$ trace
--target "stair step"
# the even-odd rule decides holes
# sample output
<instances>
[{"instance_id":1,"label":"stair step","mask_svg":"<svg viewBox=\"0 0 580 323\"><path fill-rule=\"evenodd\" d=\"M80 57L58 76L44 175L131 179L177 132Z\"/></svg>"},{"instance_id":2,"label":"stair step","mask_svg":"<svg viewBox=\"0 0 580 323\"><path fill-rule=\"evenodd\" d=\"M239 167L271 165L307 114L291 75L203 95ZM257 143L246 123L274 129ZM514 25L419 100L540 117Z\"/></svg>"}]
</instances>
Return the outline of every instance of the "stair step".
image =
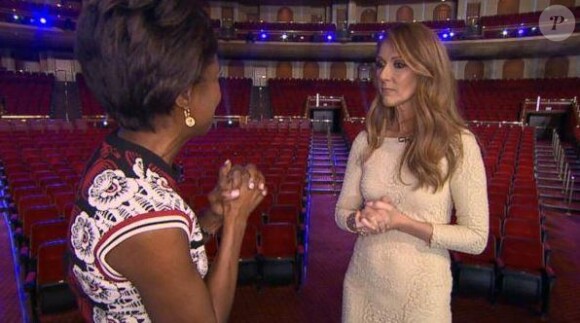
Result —
<instances>
[{"instance_id":1,"label":"stair step","mask_svg":"<svg viewBox=\"0 0 580 323\"><path fill-rule=\"evenodd\" d=\"M556 209L562 211L572 214L580 214L580 203L577 203L573 202L569 204L567 202L557 199L541 199L541 203L544 208Z\"/></svg>"},{"instance_id":2,"label":"stair step","mask_svg":"<svg viewBox=\"0 0 580 323\"><path fill-rule=\"evenodd\" d=\"M566 201L570 198L569 195L563 193L562 190L558 189L559 190L553 189L555 190L542 190L539 195L540 195L540 198L549 199L557 199ZM580 203L580 192L573 194L571 201L576 202Z\"/></svg>"},{"instance_id":3,"label":"stair step","mask_svg":"<svg viewBox=\"0 0 580 323\"><path fill-rule=\"evenodd\" d=\"M330 160L326 161L322 161L318 160L317 161L313 161L311 164L311 167L317 168L318 167L330 167L332 166L332 162Z\"/></svg>"},{"instance_id":4,"label":"stair step","mask_svg":"<svg viewBox=\"0 0 580 323\"><path fill-rule=\"evenodd\" d=\"M334 185L330 184L318 184L316 185L312 185L310 189L310 192L315 193L339 193L341 189L337 189Z\"/></svg>"},{"instance_id":5,"label":"stair step","mask_svg":"<svg viewBox=\"0 0 580 323\"><path fill-rule=\"evenodd\" d=\"M319 169L317 170L311 170L311 174L314 176L325 176L332 177L334 174L331 170L327 169Z\"/></svg>"}]
</instances>

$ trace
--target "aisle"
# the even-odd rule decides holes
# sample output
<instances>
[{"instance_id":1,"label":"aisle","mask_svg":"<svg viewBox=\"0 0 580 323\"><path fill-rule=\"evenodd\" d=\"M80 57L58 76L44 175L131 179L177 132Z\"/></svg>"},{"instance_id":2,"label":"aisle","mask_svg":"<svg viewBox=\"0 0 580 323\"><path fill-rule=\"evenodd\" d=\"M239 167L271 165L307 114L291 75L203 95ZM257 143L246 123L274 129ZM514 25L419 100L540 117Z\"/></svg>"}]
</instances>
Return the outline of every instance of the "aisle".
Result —
<instances>
[{"instance_id":1,"label":"aisle","mask_svg":"<svg viewBox=\"0 0 580 323\"><path fill-rule=\"evenodd\" d=\"M26 301L21 299L21 295L18 288L16 277L16 273L19 269L14 264L14 259L12 251L11 237L8 225L8 220L5 214L0 214L0 221L0 294L0 322L12 323L25 322L26 313L22 304Z\"/></svg>"}]
</instances>

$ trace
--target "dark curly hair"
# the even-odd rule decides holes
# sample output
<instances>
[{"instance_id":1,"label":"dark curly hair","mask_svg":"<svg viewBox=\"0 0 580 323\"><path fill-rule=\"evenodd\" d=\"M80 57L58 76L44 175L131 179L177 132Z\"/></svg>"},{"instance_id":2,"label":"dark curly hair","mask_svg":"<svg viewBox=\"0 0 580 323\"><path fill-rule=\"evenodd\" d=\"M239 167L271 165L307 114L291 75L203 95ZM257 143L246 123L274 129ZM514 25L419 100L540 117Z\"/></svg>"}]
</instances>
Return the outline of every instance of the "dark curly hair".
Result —
<instances>
[{"instance_id":1,"label":"dark curly hair","mask_svg":"<svg viewBox=\"0 0 580 323\"><path fill-rule=\"evenodd\" d=\"M177 97L198 81L205 67L211 63L217 52L217 41L213 32L211 21L203 9L203 3L195 0L92 0L85 3L78 22L75 51L88 86L109 115L117 121L121 127L132 130L144 130L155 131L152 120L157 116L170 114Z\"/></svg>"}]
</instances>

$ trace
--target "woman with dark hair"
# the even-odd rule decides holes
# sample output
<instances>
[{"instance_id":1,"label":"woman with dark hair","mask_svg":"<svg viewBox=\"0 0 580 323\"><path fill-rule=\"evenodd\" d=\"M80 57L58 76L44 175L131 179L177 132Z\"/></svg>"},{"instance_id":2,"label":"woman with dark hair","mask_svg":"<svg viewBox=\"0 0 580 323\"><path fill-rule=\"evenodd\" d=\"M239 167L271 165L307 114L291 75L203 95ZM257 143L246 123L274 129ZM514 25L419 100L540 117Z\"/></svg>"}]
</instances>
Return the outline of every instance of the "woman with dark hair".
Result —
<instances>
[{"instance_id":1,"label":"woman with dark hair","mask_svg":"<svg viewBox=\"0 0 580 323\"><path fill-rule=\"evenodd\" d=\"M485 169L477 141L457 112L456 103L456 86L447 52L434 33L420 23L397 25L388 31L388 37L377 46L375 80L378 93L366 117L366 130L359 134L352 145L342 190L336 206L335 218L340 229L359 234L344 282L343 297L343 322L451 322L450 298L452 285L449 250L476 254L482 252L487 242L489 225ZM457 222L452 224L452 211L455 207Z\"/></svg>"},{"instance_id":2,"label":"woman with dark hair","mask_svg":"<svg viewBox=\"0 0 580 323\"><path fill-rule=\"evenodd\" d=\"M231 309L236 284L239 254L248 216L266 194L264 178L254 166L232 166L227 160L221 168L216 188L209 195L211 209L202 216L197 216L179 195L173 161L183 145L194 136L204 135L210 127L215 109L221 97L218 79L217 43L210 21L199 2L190 0L95 0L86 2L78 22L76 52L88 85L106 111L119 125L119 129L107 137L88 163L79 186L76 203L72 213L69 236L70 261L69 280L77 296L81 313L87 321L104 322L118 321L123 322L226 322ZM212 266L209 270L203 237L222 228L220 248Z\"/></svg>"}]
</instances>

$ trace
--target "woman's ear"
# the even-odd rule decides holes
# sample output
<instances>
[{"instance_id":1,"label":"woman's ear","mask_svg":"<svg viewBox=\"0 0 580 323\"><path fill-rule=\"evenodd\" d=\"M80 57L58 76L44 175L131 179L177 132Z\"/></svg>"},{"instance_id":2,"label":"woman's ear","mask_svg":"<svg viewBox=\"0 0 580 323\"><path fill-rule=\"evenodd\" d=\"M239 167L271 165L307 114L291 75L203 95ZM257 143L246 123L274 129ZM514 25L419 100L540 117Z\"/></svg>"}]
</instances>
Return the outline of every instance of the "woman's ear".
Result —
<instances>
[{"instance_id":1,"label":"woman's ear","mask_svg":"<svg viewBox=\"0 0 580 323\"><path fill-rule=\"evenodd\" d=\"M190 99L191 91L187 91L185 92L184 92L178 96L175 102L176 105L182 108L186 108L189 107L190 103Z\"/></svg>"}]
</instances>

